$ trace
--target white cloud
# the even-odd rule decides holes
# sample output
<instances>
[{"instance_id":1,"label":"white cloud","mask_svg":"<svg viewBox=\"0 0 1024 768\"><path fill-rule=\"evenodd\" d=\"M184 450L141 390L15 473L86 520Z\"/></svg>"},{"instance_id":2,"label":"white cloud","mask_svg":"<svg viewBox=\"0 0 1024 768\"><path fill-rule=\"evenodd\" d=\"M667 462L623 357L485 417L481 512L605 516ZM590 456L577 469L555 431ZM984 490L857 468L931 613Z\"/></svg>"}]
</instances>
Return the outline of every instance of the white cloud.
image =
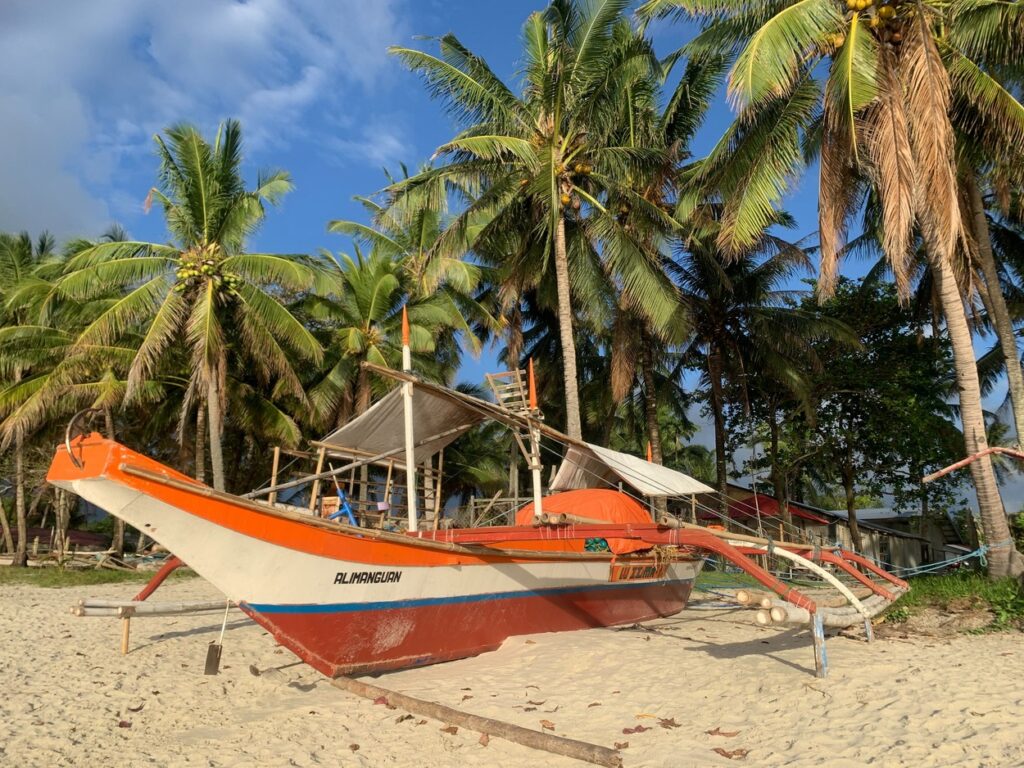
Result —
<instances>
[{"instance_id":1,"label":"white cloud","mask_svg":"<svg viewBox=\"0 0 1024 768\"><path fill-rule=\"evenodd\" d=\"M389 65L385 47L403 37L396 5L404 0L181 0L169 3L128 0L55 1L5 0L0 5L0 116L4 139L0 144L0 230L49 228L62 235L103 230L110 215L123 215L128 201L145 196L135 178L127 188L125 179L152 150L151 135L173 122L188 120L208 129L227 116L242 118L250 153L310 136L309 112L337 109L354 90L376 88Z\"/></svg>"},{"instance_id":2,"label":"white cloud","mask_svg":"<svg viewBox=\"0 0 1024 768\"><path fill-rule=\"evenodd\" d=\"M362 124L359 128L350 127L340 130L339 135L326 139L323 147L329 155L332 161L347 164L355 163L386 168L397 174L399 164L409 158L409 142L405 139L404 132L397 127L397 123L388 123L379 119Z\"/></svg>"}]
</instances>

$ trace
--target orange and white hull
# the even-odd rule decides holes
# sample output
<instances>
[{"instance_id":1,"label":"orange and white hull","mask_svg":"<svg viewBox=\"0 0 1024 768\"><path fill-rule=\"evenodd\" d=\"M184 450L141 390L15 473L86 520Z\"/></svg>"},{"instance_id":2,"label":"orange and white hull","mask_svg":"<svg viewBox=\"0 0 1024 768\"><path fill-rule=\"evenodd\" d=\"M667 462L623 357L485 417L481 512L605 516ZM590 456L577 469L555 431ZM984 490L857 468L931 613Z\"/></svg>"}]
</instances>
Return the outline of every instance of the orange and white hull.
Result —
<instances>
[{"instance_id":1,"label":"orange and white hull","mask_svg":"<svg viewBox=\"0 0 1024 768\"><path fill-rule=\"evenodd\" d=\"M78 467L62 446L56 454L47 480L87 499L158 541L218 588L299 657L327 675L363 673L445 661L492 650L512 635L626 624L674 614L685 606L702 561L696 557L654 561L641 555L615 558L606 553L584 553L567 541L550 539L479 545L457 544L457 532L444 541L404 534L390 534L326 522L218 492L95 433L71 443Z\"/></svg>"}]
</instances>

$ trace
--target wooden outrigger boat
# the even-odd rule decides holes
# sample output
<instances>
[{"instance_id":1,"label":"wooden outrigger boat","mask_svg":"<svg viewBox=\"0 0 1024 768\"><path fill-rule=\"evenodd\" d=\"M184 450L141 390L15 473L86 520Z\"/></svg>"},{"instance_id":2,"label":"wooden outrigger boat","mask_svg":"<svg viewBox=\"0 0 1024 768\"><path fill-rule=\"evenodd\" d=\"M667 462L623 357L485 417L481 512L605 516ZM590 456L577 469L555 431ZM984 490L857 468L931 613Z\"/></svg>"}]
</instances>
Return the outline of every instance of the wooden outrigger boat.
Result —
<instances>
[{"instance_id":1,"label":"wooden outrigger boat","mask_svg":"<svg viewBox=\"0 0 1024 768\"><path fill-rule=\"evenodd\" d=\"M656 522L651 511L614 487L628 487L650 498L690 497L713 490L683 474L641 459L572 439L544 425L519 371L498 395L515 390L523 405L515 408L508 397L492 403L416 379L412 374L368 366L373 372L396 379L402 384L363 414L322 441L317 472L299 480L269 486L246 497L220 492L96 433L70 437L57 450L47 479L117 516L172 551L304 661L328 676L374 672L446 661L494 650L509 636L630 624L675 614L685 607L706 555L713 553L737 565L779 595L784 620L806 621L832 612L833 622L842 620L845 609L826 609L774 577L749 556L777 552L804 563L827 563L871 588L874 597L848 616L857 621L887 605L907 585L851 553L776 542L687 525L668 515ZM432 526L419 519L420 493L387 488L382 508L405 493L403 531L366 527L370 513L355 514L345 493L338 493L341 509L330 519L317 514L320 484L371 466L405 472L407 489L417 489L416 470L456 438L487 419L511 427L533 474L533 498L506 525L439 529L437 502ZM546 497L541 493L541 438L558 440L568 447ZM272 501L282 489L302 483L315 487L311 512ZM347 465L323 472L324 456L345 458Z\"/></svg>"}]
</instances>

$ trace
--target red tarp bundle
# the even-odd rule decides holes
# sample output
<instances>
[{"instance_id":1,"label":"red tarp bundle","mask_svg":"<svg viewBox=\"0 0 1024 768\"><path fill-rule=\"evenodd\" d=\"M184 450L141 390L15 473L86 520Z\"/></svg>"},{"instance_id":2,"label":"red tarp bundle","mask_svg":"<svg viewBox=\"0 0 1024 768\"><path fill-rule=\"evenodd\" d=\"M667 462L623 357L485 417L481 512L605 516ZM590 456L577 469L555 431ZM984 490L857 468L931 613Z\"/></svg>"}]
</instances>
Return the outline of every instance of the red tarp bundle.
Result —
<instances>
[{"instance_id":1,"label":"red tarp bundle","mask_svg":"<svg viewBox=\"0 0 1024 768\"><path fill-rule=\"evenodd\" d=\"M639 523L650 524L653 520L647 509L634 499L627 495L614 490L602 489L580 489L553 494L543 498L542 511L551 514L565 513L589 519L621 523ZM632 539L608 539L608 545L612 552L620 554L651 548L649 544ZM531 525L534 518L534 504L530 503L519 509L516 515L516 525ZM580 549L583 550L583 542L579 541Z\"/></svg>"}]
</instances>

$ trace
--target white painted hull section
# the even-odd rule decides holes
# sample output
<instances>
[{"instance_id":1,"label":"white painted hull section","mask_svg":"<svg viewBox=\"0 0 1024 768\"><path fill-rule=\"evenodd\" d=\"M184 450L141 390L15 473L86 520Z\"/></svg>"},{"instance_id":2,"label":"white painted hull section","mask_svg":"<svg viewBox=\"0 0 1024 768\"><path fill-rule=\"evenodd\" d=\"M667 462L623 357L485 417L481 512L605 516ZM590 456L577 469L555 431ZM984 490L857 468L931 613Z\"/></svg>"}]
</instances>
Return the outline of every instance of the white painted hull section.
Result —
<instances>
[{"instance_id":1,"label":"white painted hull section","mask_svg":"<svg viewBox=\"0 0 1024 768\"><path fill-rule=\"evenodd\" d=\"M353 604L523 592L540 592L551 589L577 588L609 583L611 565L607 560L546 561L527 563L413 566L401 565L376 565L305 553L246 535L209 521L109 479L99 478L58 483L144 532L179 557L232 600L251 604L294 605ZM402 571L398 582L335 584L338 572L389 572ZM694 581L700 568L700 561L675 561L661 580ZM239 507L238 515L256 514ZM366 538L365 547L372 548L376 543Z\"/></svg>"}]
</instances>

